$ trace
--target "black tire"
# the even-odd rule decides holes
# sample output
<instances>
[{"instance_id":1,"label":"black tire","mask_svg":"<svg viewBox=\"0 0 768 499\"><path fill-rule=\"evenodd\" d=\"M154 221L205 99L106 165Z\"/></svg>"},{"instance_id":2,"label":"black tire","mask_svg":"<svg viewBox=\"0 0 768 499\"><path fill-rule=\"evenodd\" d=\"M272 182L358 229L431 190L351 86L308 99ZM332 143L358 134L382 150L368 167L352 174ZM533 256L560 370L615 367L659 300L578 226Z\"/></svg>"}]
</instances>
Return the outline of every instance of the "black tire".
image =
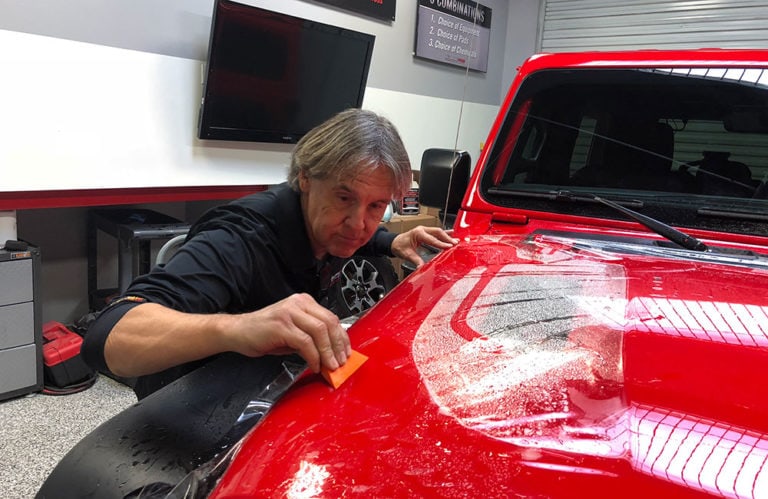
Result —
<instances>
[{"instance_id":1,"label":"black tire","mask_svg":"<svg viewBox=\"0 0 768 499\"><path fill-rule=\"evenodd\" d=\"M328 293L330 309L340 318L361 314L370 308L398 284L399 280L390 259L386 257L372 257L354 256L341 263L338 269L333 273Z\"/></svg>"}]
</instances>

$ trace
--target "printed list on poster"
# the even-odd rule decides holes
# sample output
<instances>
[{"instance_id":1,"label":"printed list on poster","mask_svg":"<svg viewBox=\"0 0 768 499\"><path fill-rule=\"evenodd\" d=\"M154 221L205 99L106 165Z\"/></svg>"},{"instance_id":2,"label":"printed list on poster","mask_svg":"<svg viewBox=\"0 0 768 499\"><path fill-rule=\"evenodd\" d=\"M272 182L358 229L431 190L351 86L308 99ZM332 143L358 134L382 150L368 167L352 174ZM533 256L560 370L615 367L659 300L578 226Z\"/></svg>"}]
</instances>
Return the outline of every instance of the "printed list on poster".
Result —
<instances>
[{"instance_id":1,"label":"printed list on poster","mask_svg":"<svg viewBox=\"0 0 768 499\"><path fill-rule=\"evenodd\" d=\"M419 0L417 16L417 24L415 56L471 69L487 73L491 20L491 9L478 3L454 0Z\"/></svg>"}]
</instances>

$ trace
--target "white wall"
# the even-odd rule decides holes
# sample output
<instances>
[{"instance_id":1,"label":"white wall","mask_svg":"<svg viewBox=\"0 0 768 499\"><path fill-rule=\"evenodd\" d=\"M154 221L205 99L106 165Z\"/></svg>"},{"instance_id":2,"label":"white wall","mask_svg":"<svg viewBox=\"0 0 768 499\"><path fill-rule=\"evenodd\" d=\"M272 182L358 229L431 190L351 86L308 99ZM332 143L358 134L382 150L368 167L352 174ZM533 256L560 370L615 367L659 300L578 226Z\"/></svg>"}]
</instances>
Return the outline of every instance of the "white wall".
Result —
<instances>
[{"instance_id":1,"label":"white wall","mask_svg":"<svg viewBox=\"0 0 768 499\"><path fill-rule=\"evenodd\" d=\"M470 72L468 79L472 83L465 89L464 81L468 78L461 68L413 58L417 5L414 0L402 0L397 4L395 21L383 21L311 0L236 0L241 3L375 35L376 41L368 81L371 87L497 105L504 59L517 51L517 47L504 44L508 19L519 19L527 15L523 4L540 0L483 0L482 4L493 10L488 73ZM0 29L48 36L196 60L206 60L214 0L0 0ZM535 37L535 22L529 20L523 31L534 29L530 36Z\"/></svg>"},{"instance_id":2,"label":"white wall","mask_svg":"<svg viewBox=\"0 0 768 499\"><path fill-rule=\"evenodd\" d=\"M214 185L274 184L284 180L292 145L202 141L196 138L197 115L202 85L202 62L151 53L0 30L0 66L4 69L0 82L0 106L3 118L0 122L0 165L5 165L0 191L10 191ZM458 101L372 88L367 88L363 107L379 111L390 118L401 131L414 168L418 168L422 151L429 147L453 147L456 142L460 114L465 125L458 135L458 147L469 150L475 158L497 110L496 106Z\"/></svg>"}]
</instances>

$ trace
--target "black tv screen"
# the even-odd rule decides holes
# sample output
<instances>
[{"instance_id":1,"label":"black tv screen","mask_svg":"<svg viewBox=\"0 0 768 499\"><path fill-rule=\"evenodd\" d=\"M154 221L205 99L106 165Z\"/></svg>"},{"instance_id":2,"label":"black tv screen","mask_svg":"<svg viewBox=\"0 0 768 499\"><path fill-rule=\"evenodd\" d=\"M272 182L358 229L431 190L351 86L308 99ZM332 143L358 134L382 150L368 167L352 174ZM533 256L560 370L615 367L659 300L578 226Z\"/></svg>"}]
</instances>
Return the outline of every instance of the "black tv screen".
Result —
<instances>
[{"instance_id":1,"label":"black tv screen","mask_svg":"<svg viewBox=\"0 0 768 499\"><path fill-rule=\"evenodd\" d=\"M199 119L199 138L205 139L263 142L295 143L312 128L343 109L362 106L375 39L372 35L287 15L227 0L217 0L214 7L204 87Z\"/></svg>"}]
</instances>

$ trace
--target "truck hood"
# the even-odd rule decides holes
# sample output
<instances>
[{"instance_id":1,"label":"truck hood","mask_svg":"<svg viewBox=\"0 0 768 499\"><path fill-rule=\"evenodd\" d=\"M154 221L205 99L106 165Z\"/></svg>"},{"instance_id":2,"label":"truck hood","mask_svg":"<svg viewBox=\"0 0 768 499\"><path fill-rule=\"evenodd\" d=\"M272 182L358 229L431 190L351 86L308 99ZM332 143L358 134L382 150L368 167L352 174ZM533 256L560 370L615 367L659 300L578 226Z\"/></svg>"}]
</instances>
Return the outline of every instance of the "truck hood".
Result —
<instances>
[{"instance_id":1,"label":"truck hood","mask_svg":"<svg viewBox=\"0 0 768 499\"><path fill-rule=\"evenodd\" d=\"M757 497L768 491L768 473L761 468L768 455L768 406L762 385L768 374L768 297L754 291L768 288L768 272L755 262L714 255L692 258L690 252L644 249L644 245L608 246L567 237L484 235L442 253L395 288L349 330L354 347L370 359L335 392L316 375L306 376L246 438L213 496L228 497L254 493L295 497L387 496L584 497L622 496L630 486L646 495ZM711 483L700 479L705 467L717 470Z\"/></svg>"}]
</instances>

